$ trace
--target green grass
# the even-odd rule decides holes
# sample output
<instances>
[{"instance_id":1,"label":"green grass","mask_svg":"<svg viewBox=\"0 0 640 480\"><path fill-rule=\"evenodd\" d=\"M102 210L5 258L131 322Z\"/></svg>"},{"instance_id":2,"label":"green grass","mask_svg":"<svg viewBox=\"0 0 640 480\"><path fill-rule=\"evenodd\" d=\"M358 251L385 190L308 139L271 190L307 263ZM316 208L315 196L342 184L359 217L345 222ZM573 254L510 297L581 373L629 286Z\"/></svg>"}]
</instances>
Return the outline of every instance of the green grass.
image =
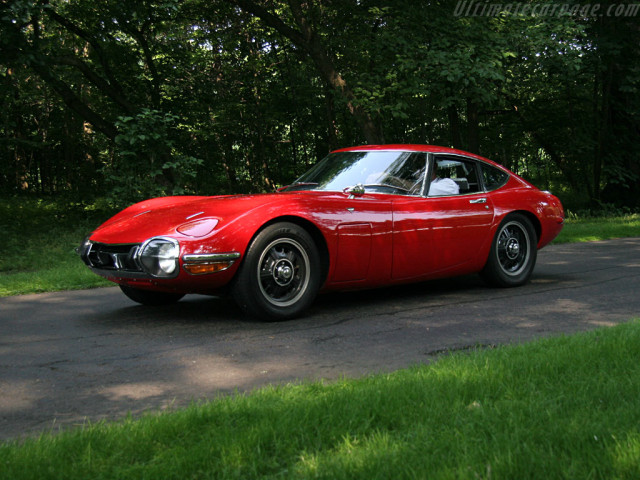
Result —
<instances>
[{"instance_id":1,"label":"green grass","mask_svg":"<svg viewBox=\"0 0 640 480\"><path fill-rule=\"evenodd\" d=\"M92 206L86 206L58 201L25 197L5 198L0 201L0 229L3 233L3 240L0 246L0 296L61 290L88 288L110 284L89 271L76 254L75 249L89 232L113 214L107 210L98 210Z\"/></svg>"},{"instance_id":2,"label":"green grass","mask_svg":"<svg viewBox=\"0 0 640 480\"><path fill-rule=\"evenodd\" d=\"M568 337L546 339L527 344L444 356L437 363L392 373L327 384L318 383L267 388L250 394L223 398L175 412L147 416L118 423L103 423L64 433L0 445L0 479L173 478L312 478L343 479L407 478L458 479L493 478L541 479L640 478L640 322L635 322Z\"/></svg>"},{"instance_id":3,"label":"green grass","mask_svg":"<svg viewBox=\"0 0 640 480\"><path fill-rule=\"evenodd\" d=\"M605 217L578 217L569 215L565 222L565 225L560 234L553 243L569 243L595 241L608 239L640 236L640 214L630 214Z\"/></svg>"}]
</instances>

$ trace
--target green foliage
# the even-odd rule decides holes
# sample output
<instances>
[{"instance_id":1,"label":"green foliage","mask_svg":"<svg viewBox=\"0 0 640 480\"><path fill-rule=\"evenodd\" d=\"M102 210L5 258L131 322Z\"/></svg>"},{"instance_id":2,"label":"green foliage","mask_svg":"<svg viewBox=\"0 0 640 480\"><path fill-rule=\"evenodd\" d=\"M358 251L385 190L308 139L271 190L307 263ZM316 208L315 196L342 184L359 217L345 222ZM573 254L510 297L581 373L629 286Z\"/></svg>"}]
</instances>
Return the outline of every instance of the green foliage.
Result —
<instances>
[{"instance_id":1,"label":"green foliage","mask_svg":"<svg viewBox=\"0 0 640 480\"><path fill-rule=\"evenodd\" d=\"M108 197L114 205L122 206L151 197L186 194L193 191L192 185L197 173L197 167L202 166L203 160L176 152L176 142L171 138L171 134L178 120L177 116L143 108L141 113L134 116L119 117L116 123L120 133L115 138L116 149L113 161L104 166L103 171L109 193Z\"/></svg>"},{"instance_id":2,"label":"green foliage","mask_svg":"<svg viewBox=\"0 0 640 480\"><path fill-rule=\"evenodd\" d=\"M222 193L269 190L290 181L333 148L363 143L370 137L390 143L431 143L463 148L492 158L539 184L592 206L602 201L620 206L637 206L640 196L640 96L640 80L637 18L624 16L524 15L504 11L492 16L455 15L455 2L396 0L390 2L206 1L92 2L88 0L17 0L0 5L0 100L5 107L0 114L0 189L10 192L71 193L78 198L105 195L119 201L179 192Z\"/></svg>"},{"instance_id":3,"label":"green foliage","mask_svg":"<svg viewBox=\"0 0 640 480\"><path fill-rule=\"evenodd\" d=\"M247 395L220 398L187 409L126 420L115 424L103 423L64 433L0 445L0 477L12 480L38 478L279 478L384 479L569 478L637 478L640 473L640 323L635 322L568 337L546 339L527 344L486 349L443 356L435 363L401 371L326 384L321 382L266 388Z\"/></svg>"}]
</instances>

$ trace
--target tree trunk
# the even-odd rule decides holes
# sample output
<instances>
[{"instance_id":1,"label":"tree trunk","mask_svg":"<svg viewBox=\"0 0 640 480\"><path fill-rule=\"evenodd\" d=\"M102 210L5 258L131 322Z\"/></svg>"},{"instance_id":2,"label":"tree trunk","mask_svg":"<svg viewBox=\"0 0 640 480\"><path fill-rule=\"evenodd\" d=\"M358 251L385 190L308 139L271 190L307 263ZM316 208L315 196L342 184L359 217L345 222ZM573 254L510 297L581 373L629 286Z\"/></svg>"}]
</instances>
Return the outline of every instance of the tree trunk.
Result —
<instances>
[{"instance_id":1,"label":"tree trunk","mask_svg":"<svg viewBox=\"0 0 640 480\"><path fill-rule=\"evenodd\" d=\"M453 148L462 149L463 147L461 138L459 117L457 109L454 104L447 108L447 111L449 122L450 141Z\"/></svg>"},{"instance_id":2,"label":"tree trunk","mask_svg":"<svg viewBox=\"0 0 640 480\"><path fill-rule=\"evenodd\" d=\"M467 97L467 150L473 153L479 154L479 116L477 104L471 99Z\"/></svg>"},{"instance_id":3,"label":"tree trunk","mask_svg":"<svg viewBox=\"0 0 640 480\"><path fill-rule=\"evenodd\" d=\"M326 88L325 91L325 103L327 115L327 140L328 146L330 151L334 150L338 148L338 132L336 124L335 105L332 89Z\"/></svg>"}]
</instances>

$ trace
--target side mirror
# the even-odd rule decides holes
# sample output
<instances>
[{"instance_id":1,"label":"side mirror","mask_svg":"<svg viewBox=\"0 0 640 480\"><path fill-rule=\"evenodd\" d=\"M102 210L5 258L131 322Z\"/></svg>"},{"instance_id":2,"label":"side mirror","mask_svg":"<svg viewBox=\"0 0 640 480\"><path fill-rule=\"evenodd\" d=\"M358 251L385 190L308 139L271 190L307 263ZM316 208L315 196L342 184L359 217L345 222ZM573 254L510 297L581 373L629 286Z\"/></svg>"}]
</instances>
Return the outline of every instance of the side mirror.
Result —
<instances>
[{"instance_id":1,"label":"side mirror","mask_svg":"<svg viewBox=\"0 0 640 480\"><path fill-rule=\"evenodd\" d=\"M343 190L343 193L348 194L350 198L359 197L365 194L365 187L361 184L359 183L354 186L348 187Z\"/></svg>"}]
</instances>

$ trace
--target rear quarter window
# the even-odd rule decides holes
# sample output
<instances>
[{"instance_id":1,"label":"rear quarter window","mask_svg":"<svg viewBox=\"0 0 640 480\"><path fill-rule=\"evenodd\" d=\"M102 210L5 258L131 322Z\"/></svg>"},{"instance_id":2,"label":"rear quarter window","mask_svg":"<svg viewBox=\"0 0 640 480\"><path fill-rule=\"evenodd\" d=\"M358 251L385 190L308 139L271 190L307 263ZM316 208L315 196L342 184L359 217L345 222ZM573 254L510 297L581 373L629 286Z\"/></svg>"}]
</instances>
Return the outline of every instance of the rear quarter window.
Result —
<instances>
[{"instance_id":1,"label":"rear quarter window","mask_svg":"<svg viewBox=\"0 0 640 480\"><path fill-rule=\"evenodd\" d=\"M485 164L481 164L481 168L483 180L486 191L490 191L495 190L501 187L506 184L509 178L508 174L501 170L492 166Z\"/></svg>"}]
</instances>

